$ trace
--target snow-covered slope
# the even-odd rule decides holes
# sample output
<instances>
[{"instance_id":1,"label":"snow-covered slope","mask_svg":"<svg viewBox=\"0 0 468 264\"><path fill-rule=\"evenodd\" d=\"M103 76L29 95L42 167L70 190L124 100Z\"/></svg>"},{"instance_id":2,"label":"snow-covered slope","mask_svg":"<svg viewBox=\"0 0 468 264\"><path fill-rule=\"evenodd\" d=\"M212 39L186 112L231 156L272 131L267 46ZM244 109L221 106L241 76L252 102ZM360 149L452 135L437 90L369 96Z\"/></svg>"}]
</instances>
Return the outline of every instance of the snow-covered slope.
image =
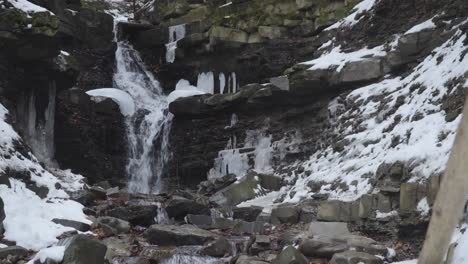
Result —
<instances>
[{"instance_id":1,"label":"snow-covered slope","mask_svg":"<svg viewBox=\"0 0 468 264\"><path fill-rule=\"evenodd\" d=\"M69 171L54 170L54 175L43 167L28 149L20 152L18 146L22 144L19 136L6 121L8 110L0 103L0 130L1 134L0 141L0 174L8 175L11 186L0 185L0 196L3 200L6 217L3 223L5 228L4 239L15 241L18 245L28 249L37 250L50 246L58 241L56 237L65 232L74 229L56 224L50 221L55 218L73 220L86 223L90 223L82 211L83 206L76 202L69 200L69 196L66 191L75 191L81 189L83 185L81 176L73 174ZM44 187L48 189L47 197L42 199L34 192L27 188L26 184L31 184L37 187ZM14 173L24 175L30 175L30 180L25 177L21 180L12 177Z\"/></svg>"}]
</instances>

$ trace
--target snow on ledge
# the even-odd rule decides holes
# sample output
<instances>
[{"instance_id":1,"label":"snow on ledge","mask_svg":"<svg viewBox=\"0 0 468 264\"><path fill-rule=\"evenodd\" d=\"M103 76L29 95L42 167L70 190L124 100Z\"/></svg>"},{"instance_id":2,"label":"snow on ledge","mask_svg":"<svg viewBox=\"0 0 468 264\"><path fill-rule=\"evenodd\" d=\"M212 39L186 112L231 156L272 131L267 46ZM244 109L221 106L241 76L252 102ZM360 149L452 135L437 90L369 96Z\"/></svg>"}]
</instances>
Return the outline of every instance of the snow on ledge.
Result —
<instances>
[{"instance_id":1,"label":"snow on ledge","mask_svg":"<svg viewBox=\"0 0 468 264\"><path fill-rule=\"evenodd\" d=\"M405 32L405 36L407 34L416 33L426 29L431 29L436 28L436 26L433 21L433 18L430 19L422 23L416 25L412 27L412 28Z\"/></svg>"},{"instance_id":2,"label":"snow on ledge","mask_svg":"<svg viewBox=\"0 0 468 264\"><path fill-rule=\"evenodd\" d=\"M119 105L121 112L124 116L130 116L134 114L135 110L135 104L133 98L129 94L124 91L118 89L112 88L103 88L99 89L92 90L85 92L89 95L92 96L92 100L96 102L100 102L107 98L111 99Z\"/></svg>"},{"instance_id":3,"label":"snow on ledge","mask_svg":"<svg viewBox=\"0 0 468 264\"><path fill-rule=\"evenodd\" d=\"M349 15L336 23L325 29L326 31L343 27L349 27L355 25L362 18L356 19L358 15L364 12L371 10L378 1L379 0L363 0L358 4L354 7L353 11L354 12Z\"/></svg>"},{"instance_id":4,"label":"snow on ledge","mask_svg":"<svg viewBox=\"0 0 468 264\"><path fill-rule=\"evenodd\" d=\"M23 11L27 13L47 12L54 14L48 10L44 8L34 4L26 0L6 0L10 3L16 8Z\"/></svg>"},{"instance_id":5,"label":"snow on ledge","mask_svg":"<svg viewBox=\"0 0 468 264\"><path fill-rule=\"evenodd\" d=\"M324 54L318 58L313 60L301 63L305 65L313 65L309 70L328 69L333 66L337 66L337 72L340 72L342 70L346 63L351 62L361 61L369 58L370 57L382 57L387 56L383 46L378 46L371 49L365 48L352 52L346 53L341 51L341 46L333 48L329 53Z\"/></svg>"},{"instance_id":6,"label":"snow on ledge","mask_svg":"<svg viewBox=\"0 0 468 264\"><path fill-rule=\"evenodd\" d=\"M167 99L168 103L169 103L173 102L179 98L205 94L207 93L198 88L194 86L190 85L190 84L187 80L181 79L177 84L175 90L168 95Z\"/></svg>"}]
</instances>

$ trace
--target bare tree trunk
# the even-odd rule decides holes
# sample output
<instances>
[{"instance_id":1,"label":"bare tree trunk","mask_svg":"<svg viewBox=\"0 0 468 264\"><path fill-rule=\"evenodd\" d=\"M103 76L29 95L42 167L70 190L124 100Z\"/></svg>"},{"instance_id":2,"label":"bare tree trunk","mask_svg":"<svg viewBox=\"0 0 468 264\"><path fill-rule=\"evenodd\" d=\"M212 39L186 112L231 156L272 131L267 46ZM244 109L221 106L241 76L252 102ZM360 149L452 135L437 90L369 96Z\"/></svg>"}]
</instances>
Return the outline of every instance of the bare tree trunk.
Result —
<instances>
[{"instance_id":1,"label":"bare tree trunk","mask_svg":"<svg viewBox=\"0 0 468 264\"><path fill-rule=\"evenodd\" d=\"M468 192L468 96L465 94L465 105L462 118L447 166L434 206L431 220L424 245L418 261L419 264L439 264L443 263L446 253L450 245L452 235L455 228L462 216Z\"/></svg>"}]
</instances>

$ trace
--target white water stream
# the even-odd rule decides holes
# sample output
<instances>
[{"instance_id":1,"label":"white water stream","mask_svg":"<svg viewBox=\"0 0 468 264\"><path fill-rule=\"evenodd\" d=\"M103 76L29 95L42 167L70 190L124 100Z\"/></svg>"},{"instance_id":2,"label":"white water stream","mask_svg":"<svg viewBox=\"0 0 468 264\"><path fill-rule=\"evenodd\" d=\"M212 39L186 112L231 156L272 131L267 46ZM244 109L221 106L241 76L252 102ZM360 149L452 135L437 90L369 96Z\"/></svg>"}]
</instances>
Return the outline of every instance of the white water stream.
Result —
<instances>
[{"instance_id":1,"label":"white water stream","mask_svg":"<svg viewBox=\"0 0 468 264\"><path fill-rule=\"evenodd\" d=\"M132 116L126 117L129 148L129 160L127 166L127 171L129 178L129 182L128 187L130 192L137 193L160 193L163 189L162 174L164 173L165 165L170 157L169 146L169 137L172 119L172 115L167 111L168 107L167 99L162 90L159 83L145 67L137 51L126 41L121 41L116 39L117 44L116 57L116 69L114 75L114 86L128 93L133 98L135 106L135 112ZM118 25L113 32L117 36Z\"/></svg>"}]
</instances>

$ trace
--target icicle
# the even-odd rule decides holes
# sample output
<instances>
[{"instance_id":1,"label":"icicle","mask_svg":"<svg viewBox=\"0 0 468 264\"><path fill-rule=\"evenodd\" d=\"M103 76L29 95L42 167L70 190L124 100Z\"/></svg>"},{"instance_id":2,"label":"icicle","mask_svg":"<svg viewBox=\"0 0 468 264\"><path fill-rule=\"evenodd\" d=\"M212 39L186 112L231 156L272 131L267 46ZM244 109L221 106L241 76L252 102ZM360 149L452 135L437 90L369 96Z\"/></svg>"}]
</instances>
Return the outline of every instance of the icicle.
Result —
<instances>
[{"instance_id":1,"label":"icicle","mask_svg":"<svg viewBox=\"0 0 468 264\"><path fill-rule=\"evenodd\" d=\"M226 85L226 78L224 74L225 73L221 73L219 74L220 90L220 94L224 94L224 90Z\"/></svg>"},{"instance_id":2,"label":"icicle","mask_svg":"<svg viewBox=\"0 0 468 264\"><path fill-rule=\"evenodd\" d=\"M237 84L236 73L234 72L230 75L232 75L232 93L236 93L238 89L237 88Z\"/></svg>"},{"instance_id":3,"label":"icicle","mask_svg":"<svg viewBox=\"0 0 468 264\"><path fill-rule=\"evenodd\" d=\"M166 61L169 63L173 63L175 60L177 46L177 42L184 38L185 38L186 32L186 28L185 24L180 24L182 25L178 25L169 27L169 43L166 44Z\"/></svg>"},{"instance_id":4,"label":"icicle","mask_svg":"<svg viewBox=\"0 0 468 264\"><path fill-rule=\"evenodd\" d=\"M214 76L213 72L209 72L205 73L201 73L198 75L197 86L198 89L205 92L210 94L214 94Z\"/></svg>"}]
</instances>

